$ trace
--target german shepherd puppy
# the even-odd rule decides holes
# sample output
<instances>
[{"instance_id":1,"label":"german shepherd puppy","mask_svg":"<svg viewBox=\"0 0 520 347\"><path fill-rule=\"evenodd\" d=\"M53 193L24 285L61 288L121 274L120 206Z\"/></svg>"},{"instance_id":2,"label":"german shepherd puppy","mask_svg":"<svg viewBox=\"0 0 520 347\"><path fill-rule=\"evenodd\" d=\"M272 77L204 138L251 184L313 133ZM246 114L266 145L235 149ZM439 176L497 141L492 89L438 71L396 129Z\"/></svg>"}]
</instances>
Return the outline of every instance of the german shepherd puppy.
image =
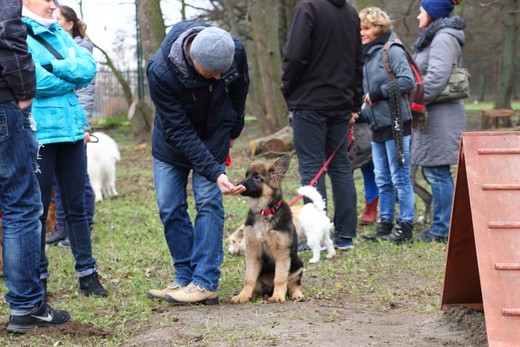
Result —
<instances>
[{"instance_id":1,"label":"german shepherd puppy","mask_svg":"<svg viewBox=\"0 0 520 347\"><path fill-rule=\"evenodd\" d=\"M303 263L298 254L298 240L290 209L288 205L282 198L281 182L289 166L290 156L284 155L272 164L261 162L255 162L250 165L244 178L239 184L245 185L246 189L241 195L248 197L248 202L250 207L244 229L246 265L244 279L245 283L242 291L231 299L231 303L244 303L256 296L271 295L268 302L286 302L286 296L295 300L303 300L304 296L300 288L303 271Z\"/></svg>"}]
</instances>

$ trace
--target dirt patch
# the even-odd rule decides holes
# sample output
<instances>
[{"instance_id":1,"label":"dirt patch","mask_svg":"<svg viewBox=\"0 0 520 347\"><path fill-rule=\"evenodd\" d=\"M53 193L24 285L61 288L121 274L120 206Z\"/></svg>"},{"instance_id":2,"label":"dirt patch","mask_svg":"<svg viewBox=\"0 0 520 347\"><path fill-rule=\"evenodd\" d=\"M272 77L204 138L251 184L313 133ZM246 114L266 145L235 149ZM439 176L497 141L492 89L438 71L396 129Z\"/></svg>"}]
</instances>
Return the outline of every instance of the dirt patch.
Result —
<instances>
[{"instance_id":1,"label":"dirt patch","mask_svg":"<svg viewBox=\"0 0 520 347\"><path fill-rule=\"evenodd\" d=\"M476 334L476 326L470 322L479 320L478 316L461 312L456 314L457 321L450 320L450 315L454 315L455 309L449 314L414 314L406 312L391 312L383 313L369 312L350 307L347 303L320 300L303 302L290 302L282 304L253 303L244 305L232 305L222 302L220 306L170 308L157 314L151 323L152 326L168 320L168 326L160 327L143 332L123 346L189 345L194 346L285 346L289 347L304 346L473 346L477 347L486 346L485 335ZM218 330L236 330L235 338L231 341L219 340ZM464 320L465 324L459 324L458 320Z\"/></svg>"}]
</instances>

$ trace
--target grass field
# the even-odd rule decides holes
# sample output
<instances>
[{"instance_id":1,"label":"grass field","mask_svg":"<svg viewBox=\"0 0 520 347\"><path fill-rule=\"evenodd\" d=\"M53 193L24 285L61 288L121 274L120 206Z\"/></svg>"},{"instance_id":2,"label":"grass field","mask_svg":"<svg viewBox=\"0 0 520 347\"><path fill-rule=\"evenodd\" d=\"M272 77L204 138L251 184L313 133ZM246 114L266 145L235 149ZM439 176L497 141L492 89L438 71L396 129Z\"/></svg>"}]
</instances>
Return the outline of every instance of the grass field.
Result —
<instances>
[{"instance_id":1,"label":"grass field","mask_svg":"<svg viewBox=\"0 0 520 347\"><path fill-rule=\"evenodd\" d=\"M149 146L136 144L127 126L105 130L119 143L123 160L118 165L118 198L106 200L96 205L95 226L93 233L93 248L103 281L110 293L108 298L101 299L84 297L78 294L78 283L70 250L57 247L48 247L49 267L49 300L53 307L70 310L73 320L67 329L37 330L24 336L11 335L0 331L0 346L120 346L131 343L137 335L172 324L173 310L163 303L151 301L145 295L151 288L163 288L172 278L172 266L157 211L152 173L152 159ZM323 300L332 300L339 303L354 303L361 309L383 313L397 310L403 313L418 314L438 313L445 257L445 245L436 243L415 243L410 246L400 246L356 242L356 248L349 252L340 252L332 261L324 261L306 270L304 292L307 297L319 304ZM225 256L219 295L223 305L229 305L228 300L241 288L244 257ZM260 135L257 124L253 120L247 126L232 152L233 164L228 173L230 179L236 182L242 177L251 159L247 156L248 140ZM244 197L225 197L226 218L225 237L244 221L248 209ZM198 328L205 332L203 341L195 344L190 340L180 340L177 345L238 345L235 329L223 328L216 333L203 325ZM291 201L299 184L296 158L294 155L284 185L286 200ZM361 172L355 170L355 179L358 192L358 209L360 214L364 206ZM5 304L0 306L1 323L7 323L8 308ZM270 337L260 335L252 338L259 345L265 345ZM159 313L166 314L164 320L158 322L151 319ZM359 226L359 234L371 232L373 228ZM310 258L310 252L300 253L305 262ZM422 210L422 203L417 198L417 212ZM2 297L7 293L2 282L0 293Z\"/></svg>"}]
</instances>

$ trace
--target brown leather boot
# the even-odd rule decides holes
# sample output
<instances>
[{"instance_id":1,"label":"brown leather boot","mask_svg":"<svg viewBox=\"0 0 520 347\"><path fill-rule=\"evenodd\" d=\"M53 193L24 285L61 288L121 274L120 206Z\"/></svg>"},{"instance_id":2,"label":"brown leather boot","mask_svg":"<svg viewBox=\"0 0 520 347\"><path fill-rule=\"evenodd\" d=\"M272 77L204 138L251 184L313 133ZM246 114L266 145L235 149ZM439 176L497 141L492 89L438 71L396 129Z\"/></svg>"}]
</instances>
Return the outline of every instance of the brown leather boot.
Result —
<instances>
[{"instance_id":1,"label":"brown leather boot","mask_svg":"<svg viewBox=\"0 0 520 347\"><path fill-rule=\"evenodd\" d=\"M360 220L360 224L363 225L373 224L377 219L377 215L378 197L376 197L373 201L372 203L366 202L364 213L361 219Z\"/></svg>"}]
</instances>

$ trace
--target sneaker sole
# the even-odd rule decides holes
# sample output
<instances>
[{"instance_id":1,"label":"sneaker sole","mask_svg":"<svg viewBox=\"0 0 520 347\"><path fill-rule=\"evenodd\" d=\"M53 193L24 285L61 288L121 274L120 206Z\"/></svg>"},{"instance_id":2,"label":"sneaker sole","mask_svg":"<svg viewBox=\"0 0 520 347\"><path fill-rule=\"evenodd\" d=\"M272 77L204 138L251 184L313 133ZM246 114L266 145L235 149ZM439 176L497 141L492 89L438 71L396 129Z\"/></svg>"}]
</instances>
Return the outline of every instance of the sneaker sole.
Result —
<instances>
[{"instance_id":1,"label":"sneaker sole","mask_svg":"<svg viewBox=\"0 0 520 347\"><path fill-rule=\"evenodd\" d=\"M155 299L164 300L164 298L162 297L156 296L152 294L149 292L148 291L146 295L147 297L147 298L151 299Z\"/></svg>"},{"instance_id":2,"label":"sneaker sole","mask_svg":"<svg viewBox=\"0 0 520 347\"><path fill-rule=\"evenodd\" d=\"M342 251L344 251L354 249L354 246L337 246L337 250Z\"/></svg>"},{"instance_id":3,"label":"sneaker sole","mask_svg":"<svg viewBox=\"0 0 520 347\"><path fill-rule=\"evenodd\" d=\"M407 240L401 240L397 241L389 240L385 240L393 244L398 245L402 245L413 244L413 239L409 239Z\"/></svg>"},{"instance_id":4,"label":"sneaker sole","mask_svg":"<svg viewBox=\"0 0 520 347\"><path fill-rule=\"evenodd\" d=\"M92 297L92 296L100 298L108 297L108 291L107 293L99 294L89 292L86 290L80 290L80 293L85 296L88 297Z\"/></svg>"},{"instance_id":5,"label":"sneaker sole","mask_svg":"<svg viewBox=\"0 0 520 347\"><path fill-rule=\"evenodd\" d=\"M70 321L70 316L69 314L66 321L61 323L55 323L45 322L43 321L39 323L35 324L27 325L15 324L11 324L9 323L6 329L9 332L14 333L18 333L22 334L34 329L39 328L57 327L65 324Z\"/></svg>"},{"instance_id":6,"label":"sneaker sole","mask_svg":"<svg viewBox=\"0 0 520 347\"><path fill-rule=\"evenodd\" d=\"M171 304L175 305L176 306L181 306L202 305L219 305L219 299L218 297L200 300L201 301L191 302L186 302L178 301L174 299L170 296L166 295L164 299L165 300Z\"/></svg>"},{"instance_id":7,"label":"sneaker sole","mask_svg":"<svg viewBox=\"0 0 520 347\"><path fill-rule=\"evenodd\" d=\"M154 300L166 300L165 297L157 296L154 295L149 292L148 291L146 295L147 297L148 298Z\"/></svg>"},{"instance_id":8,"label":"sneaker sole","mask_svg":"<svg viewBox=\"0 0 520 347\"><path fill-rule=\"evenodd\" d=\"M65 324L66 324L66 322L64 323L55 324L49 323L43 323L35 325L8 325L6 329L9 332L14 333L18 333L22 334L34 329L38 328L55 327Z\"/></svg>"}]
</instances>

